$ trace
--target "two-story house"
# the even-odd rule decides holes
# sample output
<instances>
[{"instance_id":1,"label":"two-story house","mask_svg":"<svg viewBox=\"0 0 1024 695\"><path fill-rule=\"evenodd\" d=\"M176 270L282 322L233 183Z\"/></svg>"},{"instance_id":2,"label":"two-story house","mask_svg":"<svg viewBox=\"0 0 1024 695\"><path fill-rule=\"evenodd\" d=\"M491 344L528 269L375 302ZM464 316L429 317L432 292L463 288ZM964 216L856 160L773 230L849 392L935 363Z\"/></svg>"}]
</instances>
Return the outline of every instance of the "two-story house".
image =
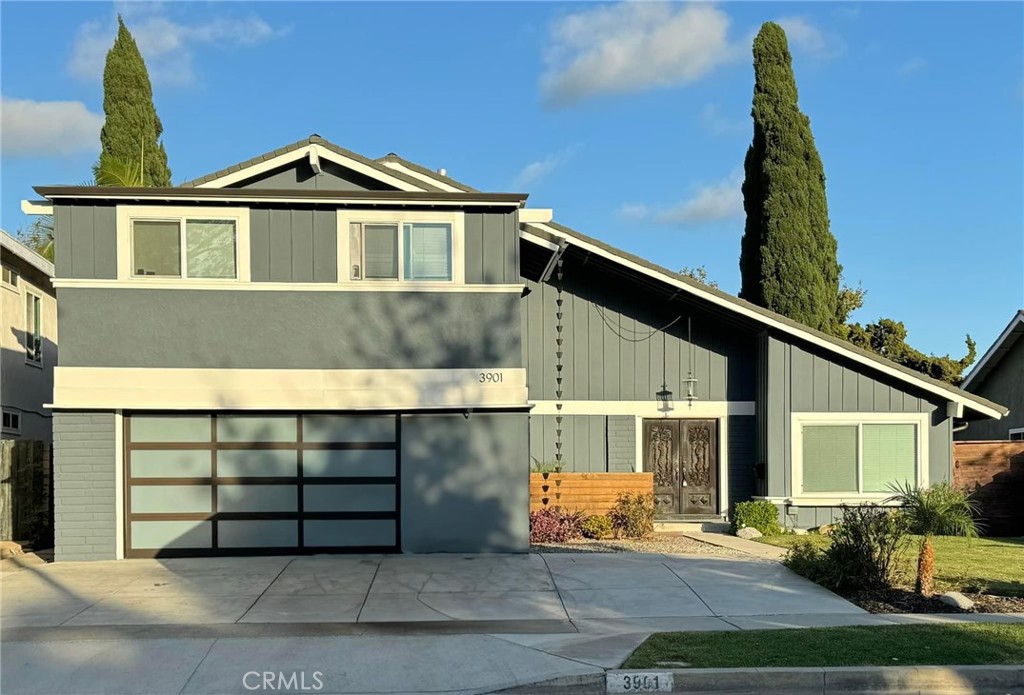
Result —
<instances>
[{"instance_id":1,"label":"two-story house","mask_svg":"<svg viewBox=\"0 0 1024 695\"><path fill-rule=\"evenodd\" d=\"M45 405L53 398L53 369L57 360L57 314L55 293L52 283L54 264L0 229L0 404L2 408L2 438L50 442L52 438L51 413Z\"/></svg>"},{"instance_id":2,"label":"two-story house","mask_svg":"<svg viewBox=\"0 0 1024 695\"><path fill-rule=\"evenodd\" d=\"M928 482L950 478L953 422L1003 416L1005 409L645 261L554 222L551 211L525 207L526 195L483 192L394 155L371 160L314 136L175 188L38 187L37 210L54 209L62 347L55 388L57 558L352 551L522 551L528 548L528 473L531 460L562 461L567 470L601 472L653 471L658 513L725 516L736 501L758 496L775 502L787 526L830 522L841 503L882 501L890 481Z\"/></svg>"}]
</instances>

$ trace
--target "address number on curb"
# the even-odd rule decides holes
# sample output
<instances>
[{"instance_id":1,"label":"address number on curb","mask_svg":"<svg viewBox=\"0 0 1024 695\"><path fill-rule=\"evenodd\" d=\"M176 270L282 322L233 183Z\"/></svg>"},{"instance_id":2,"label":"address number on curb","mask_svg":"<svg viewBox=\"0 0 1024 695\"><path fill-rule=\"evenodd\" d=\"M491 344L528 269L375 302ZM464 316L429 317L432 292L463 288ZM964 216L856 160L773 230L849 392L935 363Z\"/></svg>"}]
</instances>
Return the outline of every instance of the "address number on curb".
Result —
<instances>
[{"instance_id":1,"label":"address number on curb","mask_svg":"<svg viewBox=\"0 0 1024 695\"><path fill-rule=\"evenodd\" d=\"M606 693L635 693L672 692L673 688L673 675L669 672L613 672L606 673Z\"/></svg>"}]
</instances>

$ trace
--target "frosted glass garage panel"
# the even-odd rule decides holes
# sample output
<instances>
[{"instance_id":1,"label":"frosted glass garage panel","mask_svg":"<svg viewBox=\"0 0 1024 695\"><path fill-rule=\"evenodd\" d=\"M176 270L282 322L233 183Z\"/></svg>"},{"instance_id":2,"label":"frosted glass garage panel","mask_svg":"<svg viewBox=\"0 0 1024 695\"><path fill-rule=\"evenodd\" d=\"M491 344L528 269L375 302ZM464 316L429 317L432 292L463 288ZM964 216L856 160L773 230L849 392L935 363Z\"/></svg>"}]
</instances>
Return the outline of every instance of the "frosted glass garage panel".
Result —
<instances>
[{"instance_id":1,"label":"frosted glass garage panel","mask_svg":"<svg viewBox=\"0 0 1024 695\"><path fill-rule=\"evenodd\" d=\"M211 473L212 454L210 450L133 450L130 454L130 475L134 478L172 478L209 477Z\"/></svg>"},{"instance_id":2,"label":"frosted glass garage panel","mask_svg":"<svg viewBox=\"0 0 1024 695\"><path fill-rule=\"evenodd\" d=\"M303 438L304 442L325 443L365 443L372 442L393 443L396 437L396 416L304 416L303 421Z\"/></svg>"},{"instance_id":3,"label":"frosted glass garage panel","mask_svg":"<svg viewBox=\"0 0 1024 695\"><path fill-rule=\"evenodd\" d=\"M304 511L309 512L388 512L395 510L396 490L394 485L304 485Z\"/></svg>"},{"instance_id":4,"label":"frosted glass garage panel","mask_svg":"<svg viewBox=\"0 0 1024 695\"><path fill-rule=\"evenodd\" d=\"M262 450L218 450L217 469L218 477L297 477L297 450L270 449Z\"/></svg>"},{"instance_id":5,"label":"frosted glass garage panel","mask_svg":"<svg viewBox=\"0 0 1024 695\"><path fill-rule=\"evenodd\" d=\"M222 520L218 522L218 547L225 548L259 548L294 547L298 545L298 522L286 520Z\"/></svg>"},{"instance_id":6,"label":"frosted glass garage panel","mask_svg":"<svg viewBox=\"0 0 1024 695\"><path fill-rule=\"evenodd\" d=\"M212 548L212 521L132 521L130 525L131 539L131 548L136 549L191 548Z\"/></svg>"},{"instance_id":7,"label":"frosted glass garage panel","mask_svg":"<svg viewBox=\"0 0 1024 695\"><path fill-rule=\"evenodd\" d=\"M392 477L396 475L396 452L392 450L358 449L338 450L310 450L303 451L303 476L308 477Z\"/></svg>"},{"instance_id":8,"label":"frosted glass garage panel","mask_svg":"<svg viewBox=\"0 0 1024 695\"><path fill-rule=\"evenodd\" d=\"M131 512L135 514L148 513L212 513L212 498L211 487L206 485L162 485L146 486L132 485L131 490Z\"/></svg>"},{"instance_id":9,"label":"frosted glass garage panel","mask_svg":"<svg viewBox=\"0 0 1024 695\"><path fill-rule=\"evenodd\" d=\"M387 547L396 545L395 520L309 520L304 522L304 543L306 547L357 546L382 546Z\"/></svg>"},{"instance_id":10,"label":"frosted glass garage panel","mask_svg":"<svg viewBox=\"0 0 1024 695\"><path fill-rule=\"evenodd\" d=\"M297 487L292 485L219 485L217 489L218 507L218 512L290 512L297 511L297 500L298 496Z\"/></svg>"},{"instance_id":11,"label":"frosted glass garage panel","mask_svg":"<svg viewBox=\"0 0 1024 695\"><path fill-rule=\"evenodd\" d=\"M217 420L218 442L295 442L297 438L297 418L293 416L270 417L262 416L219 416Z\"/></svg>"},{"instance_id":12,"label":"frosted glass garage panel","mask_svg":"<svg viewBox=\"0 0 1024 695\"><path fill-rule=\"evenodd\" d=\"M178 443L187 442L203 443L210 442L212 437L211 421L209 416L179 416L175 415L145 416L138 415L130 417L130 441L139 443L160 442Z\"/></svg>"}]
</instances>

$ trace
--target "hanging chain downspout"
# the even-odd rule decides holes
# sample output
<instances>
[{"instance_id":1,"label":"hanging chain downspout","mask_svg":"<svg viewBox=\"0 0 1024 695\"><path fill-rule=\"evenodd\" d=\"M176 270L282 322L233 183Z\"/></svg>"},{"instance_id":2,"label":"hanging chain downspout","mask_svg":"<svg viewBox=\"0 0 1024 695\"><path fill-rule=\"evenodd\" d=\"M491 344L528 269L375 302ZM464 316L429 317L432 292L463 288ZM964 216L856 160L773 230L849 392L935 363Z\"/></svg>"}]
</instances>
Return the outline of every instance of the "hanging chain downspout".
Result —
<instances>
[{"instance_id":1,"label":"hanging chain downspout","mask_svg":"<svg viewBox=\"0 0 1024 695\"><path fill-rule=\"evenodd\" d=\"M556 450L555 456L556 472L561 472L563 462L562 445L562 427L563 417L561 413L563 406L562 400L563 392L562 386L563 380L562 372L563 368L563 275L563 260L560 256L556 262L556 389L555 393L556 397L556 440L555 444Z\"/></svg>"}]
</instances>

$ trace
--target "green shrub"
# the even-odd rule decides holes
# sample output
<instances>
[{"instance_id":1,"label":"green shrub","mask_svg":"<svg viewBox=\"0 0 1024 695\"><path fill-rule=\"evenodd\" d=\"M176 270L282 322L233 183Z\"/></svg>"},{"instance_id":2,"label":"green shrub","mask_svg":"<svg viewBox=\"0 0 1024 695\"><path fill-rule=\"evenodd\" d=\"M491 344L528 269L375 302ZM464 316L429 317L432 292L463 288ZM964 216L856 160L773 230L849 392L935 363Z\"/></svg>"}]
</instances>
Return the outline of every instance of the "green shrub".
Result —
<instances>
[{"instance_id":1,"label":"green shrub","mask_svg":"<svg viewBox=\"0 0 1024 695\"><path fill-rule=\"evenodd\" d=\"M803 541L790 548L783 563L795 572L830 589L840 591L854 591L890 588L893 584L900 556L908 545L907 535L908 525L906 517L898 511L878 507L858 506L844 507L842 519L833 529L830 546L820 551L811 541Z\"/></svg>"},{"instance_id":2,"label":"green shrub","mask_svg":"<svg viewBox=\"0 0 1024 695\"><path fill-rule=\"evenodd\" d=\"M654 525L654 501L653 494L627 493L620 493L617 498L616 505L608 514L612 529L616 538L629 538L638 539L647 537L653 533Z\"/></svg>"},{"instance_id":3,"label":"green shrub","mask_svg":"<svg viewBox=\"0 0 1024 695\"><path fill-rule=\"evenodd\" d=\"M612 533L612 524L611 520L608 516L600 515L593 515L586 518L582 523L580 527L583 537L591 539L600 539L609 537Z\"/></svg>"},{"instance_id":4,"label":"green shrub","mask_svg":"<svg viewBox=\"0 0 1024 695\"><path fill-rule=\"evenodd\" d=\"M747 527L755 528L765 536L776 536L783 532L778 520L779 515L777 507L772 503L766 500L756 500L736 503L732 520L731 532L734 534L741 529Z\"/></svg>"}]
</instances>

